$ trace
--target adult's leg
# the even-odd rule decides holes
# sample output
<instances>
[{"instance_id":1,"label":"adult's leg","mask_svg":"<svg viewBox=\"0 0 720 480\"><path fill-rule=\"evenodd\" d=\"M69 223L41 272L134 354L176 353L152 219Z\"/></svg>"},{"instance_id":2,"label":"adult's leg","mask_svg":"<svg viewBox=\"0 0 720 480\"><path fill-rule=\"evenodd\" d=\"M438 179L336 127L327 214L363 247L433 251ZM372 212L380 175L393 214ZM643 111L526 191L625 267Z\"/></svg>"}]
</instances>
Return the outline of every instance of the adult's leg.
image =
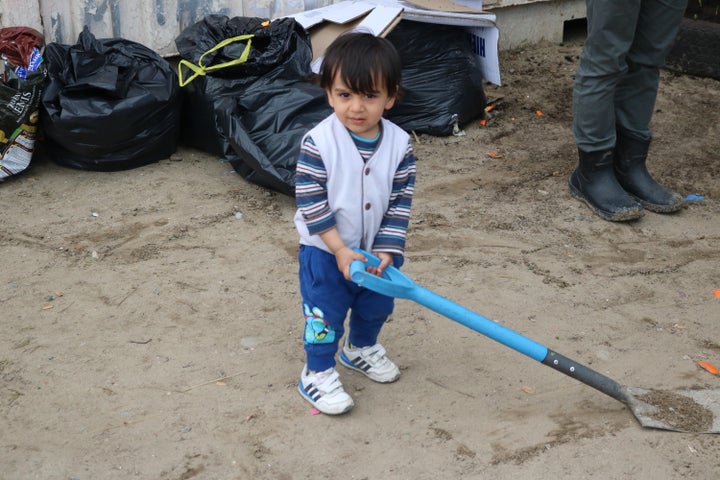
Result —
<instances>
[{"instance_id":1,"label":"adult's leg","mask_svg":"<svg viewBox=\"0 0 720 480\"><path fill-rule=\"evenodd\" d=\"M626 58L632 45L642 0L587 0L587 13L588 33L577 68L573 92L573 131L578 150L578 165L569 180L569 188L572 195L585 203L597 214L606 220L617 221L633 220L642 216L642 206L624 190L615 177L613 161L616 138L614 98L617 86L628 69Z\"/></svg>"},{"instance_id":2,"label":"adult's leg","mask_svg":"<svg viewBox=\"0 0 720 480\"><path fill-rule=\"evenodd\" d=\"M651 132L649 126L655 106L659 83L659 69L664 65L666 57L672 47L687 5L687 0L643 0L639 12L636 31L627 56L627 72L618 80L614 100L616 127L628 135L639 140L651 141Z\"/></svg>"},{"instance_id":3,"label":"adult's leg","mask_svg":"<svg viewBox=\"0 0 720 480\"><path fill-rule=\"evenodd\" d=\"M615 102L616 88L628 70L626 59L633 44L637 23L640 13L642 0L587 0L587 26L588 32L577 68L573 92L573 131L578 149L588 152L613 149L615 142Z\"/></svg>"},{"instance_id":4,"label":"adult's leg","mask_svg":"<svg viewBox=\"0 0 720 480\"><path fill-rule=\"evenodd\" d=\"M615 100L616 122L616 144L614 165L616 176L622 188L635 197L646 209L658 212L673 212L679 210L683 204L682 197L656 182L647 170L646 162L652 137L650 123L655 106L659 83L659 70L672 46L687 5L687 0L644 0L642 3L635 38L627 57L628 71L617 85Z\"/></svg>"}]
</instances>

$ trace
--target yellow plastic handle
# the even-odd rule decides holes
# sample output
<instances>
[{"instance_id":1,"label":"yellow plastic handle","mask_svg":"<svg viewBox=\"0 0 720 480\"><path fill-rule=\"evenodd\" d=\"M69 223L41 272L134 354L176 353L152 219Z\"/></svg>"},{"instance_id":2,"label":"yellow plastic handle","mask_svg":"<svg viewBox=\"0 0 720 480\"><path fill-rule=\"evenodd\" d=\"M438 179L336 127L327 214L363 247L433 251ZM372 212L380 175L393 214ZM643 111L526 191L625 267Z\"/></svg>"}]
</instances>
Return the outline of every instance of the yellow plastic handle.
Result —
<instances>
[{"instance_id":1,"label":"yellow plastic handle","mask_svg":"<svg viewBox=\"0 0 720 480\"><path fill-rule=\"evenodd\" d=\"M251 50L252 39L255 34L246 34L226 39L219 43L209 50L202 54L197 65L183 59L178 63L178 77L180 86L184 87L199 76L204 76L208 71L212 71L244 63L246 62ZM240 57L233 60L215 65L207 66L203 66L203 60L205 56L230 44L235 42L239 42L247 40L245 47ZM185 80L183 73L183 67L185 67L194 73Z\"/></svg>"}]
</instances>

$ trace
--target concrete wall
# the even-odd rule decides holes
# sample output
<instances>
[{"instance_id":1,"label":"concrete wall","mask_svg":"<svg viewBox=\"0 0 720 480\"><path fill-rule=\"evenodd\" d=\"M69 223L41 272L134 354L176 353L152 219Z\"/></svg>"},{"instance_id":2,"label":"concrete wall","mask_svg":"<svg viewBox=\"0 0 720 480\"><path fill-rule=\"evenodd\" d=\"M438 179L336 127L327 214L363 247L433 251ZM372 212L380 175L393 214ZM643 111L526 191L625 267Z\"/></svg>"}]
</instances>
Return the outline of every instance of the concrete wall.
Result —
<instances>
[{"instance_id":1,"label":"concrete wall","mask_svg":"<svg viewBox=\"0 0 720 480\"><path fill-rule=\"evenodd\" d=\"M0 27L13 26L28 26L42 32L42 24L40 14L39 0L0 0Z\"/></svg>"},{"instance_id":2,"label":"concrete wall","mask_svg":"<svg viewBox=\"0 0 720 480\"><path fill-rule=\"evenodd\" d=\"M336 3L342 0L0 0L0 26L22 25L34 27L46 35L46 43L55 42L66 44L74 44L84 25L88 25L97 38L120 37L139 42L166 56L176 54L174 40L182 30L211 13L217 13L231 16L252 16L266 18L275 18ZM561 42L564 21L585 17L585 0L477 0L463 0L464 4L479 5L496 15L500 34L499 49L512 49L524 44L545 40Z\"/></svg>"},{"instance_id":3,"label":"concrete wall","mask_svg":"<svg viewBox=\"0 0 720 480\"><path fill-rule=\"evenodd\" d=\"M74 44L86 24L97 38L120 37L139 42L153 49L162 55L170 55L176 53L174 40L182 30L212 13L236 16L275 18L332 4L334 0L0 0L0 26L23 25L33 27L44 33L48 43Z\"/></svg>"},{"instance_id":4,"label":"concrete wall","mask_svg":"<svg viewBox=\"0 0 720 480\"><path fill-rule=\"evenodd\" d=\"M486 9L496 15L496 21L500 34L499 49L513 49L529 43L535 43L545 40L561 44L563 37L564 22L571 20L582 19L586 17L586 7L585 0L555 0L528 2L521 2L517 0L495 0L495 5L490 4L493 0L485 0L484 4Z\"/></svg>"}]
</instances>

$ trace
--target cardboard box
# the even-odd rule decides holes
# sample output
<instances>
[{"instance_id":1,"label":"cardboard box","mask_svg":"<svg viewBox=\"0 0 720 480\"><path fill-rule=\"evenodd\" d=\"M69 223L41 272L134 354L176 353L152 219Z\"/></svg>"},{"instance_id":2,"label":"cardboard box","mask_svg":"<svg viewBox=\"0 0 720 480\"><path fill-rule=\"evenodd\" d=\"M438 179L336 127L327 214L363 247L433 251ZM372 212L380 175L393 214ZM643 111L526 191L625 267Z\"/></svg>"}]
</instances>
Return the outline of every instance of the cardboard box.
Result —
<instances>
[{"instance_id":1,"label":"cardboard box","mask_svg":"<svg viewBox=\"0 0 720 480\"><path fill-rule=\"evenodd\" d=\"M474 8L465 4L482 4L481 0L458 0L454 2L450 0L364 0L362 1L346 1L293 15L291 16L310 32L313 51L313 70L318 72L324 51L334 38L350 29L365 29L379 36L385 36L403 19L434 24L455 25L464 29L481 66L485 80L501 86L498 56L498 46L499 32L495 22L495 15Z\"/></svg>"},{"instance_id":2,"label":"cardboard box","mask_svg":"<svg viewBox=\"0 0 720 480\"><path fill-rule=\"evenodd\" d=\"M313 53L313 70L318 71L324 51L335 38L346 31L357 28L367 30L377 36L385 36L400 20L400 15L403 9L399 6L382 6L364 2L346 1L293 15L296 21L302 25L311 35L311 41Z\"/></svg>"}]
</instances>

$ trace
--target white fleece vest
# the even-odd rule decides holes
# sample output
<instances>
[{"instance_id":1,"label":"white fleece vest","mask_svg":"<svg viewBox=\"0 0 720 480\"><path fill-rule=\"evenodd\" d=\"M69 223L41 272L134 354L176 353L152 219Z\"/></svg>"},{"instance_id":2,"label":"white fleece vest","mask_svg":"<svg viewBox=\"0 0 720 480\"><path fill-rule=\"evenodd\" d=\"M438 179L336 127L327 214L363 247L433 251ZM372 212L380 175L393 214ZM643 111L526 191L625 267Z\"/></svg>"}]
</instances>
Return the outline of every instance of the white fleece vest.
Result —
<instances>
[{"instance_id":1,"label":"white fleece vest","mask_svg":"<svg viewBox=\"0 0 720 480\"><path fill-rule=\"evenodd\" d=\"M327 188L329 205L334 215L339 233L345 244L350 248L358 247L371 251L377 233L389 205L394 176L407 151L409 136L404 130L389 121L382 119L382 134L379 145L372 157L365 163L362 159L349 132L333 113L306 134L312 138L318 149L327 173ZM299 209L294 218L301 244L314 246L331 253L329 249L318 235L310 235Z\"/></svg>"}]
</instances>

